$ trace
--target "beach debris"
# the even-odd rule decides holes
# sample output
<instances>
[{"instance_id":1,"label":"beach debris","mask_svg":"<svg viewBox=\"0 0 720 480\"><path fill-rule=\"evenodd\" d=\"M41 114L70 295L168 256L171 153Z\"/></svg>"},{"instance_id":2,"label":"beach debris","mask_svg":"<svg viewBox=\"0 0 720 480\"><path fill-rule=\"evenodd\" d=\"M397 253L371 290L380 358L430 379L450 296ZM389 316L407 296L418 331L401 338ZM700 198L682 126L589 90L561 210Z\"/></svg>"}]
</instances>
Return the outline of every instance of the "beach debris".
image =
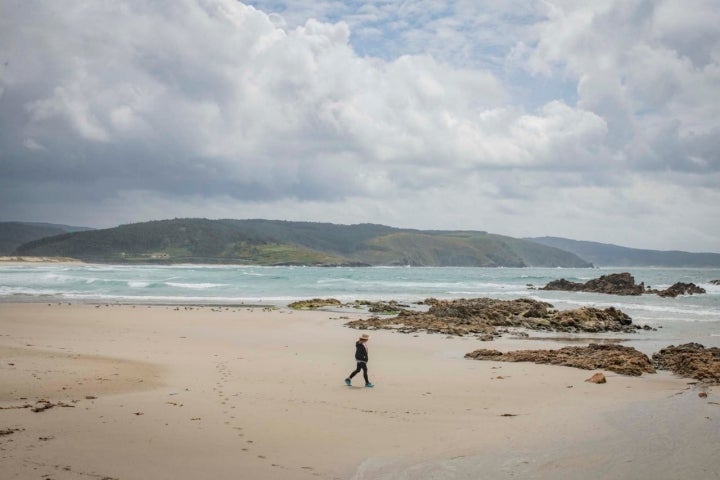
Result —
<instances>
[{"instance_id":1,"label":"beach debris","mask_svg":"<svg viewBox=\"0 0 720 480\"><path fill-rule=\"evenodd\" d=\"M601 309L590 307L584 307L572 310L558 311L549 303L525 298L510 300L501 300L486 298L447 300L439 300L431 298L423 302L431 307L425 312L404 310L394 317L374 317L347 322L345 325L351 328L372 330L383 329L391 329L403 333L414 333L420 331L450 335L475 335L483 341L487 341L499 336L508 330L499 330L495 327L510 327L534 330L572 332L605 332L609 331L630 333L642 328L632 324L632 319L621 311L612 307Z\"/></svg>"},{"instance_id":2,"label":"beach debris","mask_svg":"<svg viewBox=\"0 0 720 480\"><path fill-rule=\"evenodd\" d=\"M708 396L707 392L699 392L698 395L699 398L707 398Z\"/></svg>"},{"instance_id":3,"label":"beach debris","mask_svg":"<svg viewBox=\"0 0 720 480\"><path fill-rule=\"evenodd\" d=\"M30 407L31 411L35 413L39 413L50 409L56 407L74 408L76 406L61 402L53 403L46 399L42 399L37 401L35 405Z\"/></svg>"},{"instance_id":4,"label":"beach debris","mask_svg":"<svg viewBox=\"0 0 720 480\"><path fill-rule=\"evenodd\" d=\"M515 417L519 415L517 414L505 413L500 415L502 417Z\"/></svg>"},{"instance_id":5,"label":"beach debris","mask_svg":"<svg viewBox=\"0 0 720 480\"><path fill-rule=\"evenodd\" d=\"M24 429L16 428L9 428L5 429L0 429L0 436L5 436L10 435L23 430Z\"/></svg>"},{"instance_id":6,"label":"beach debris","mask_svg":"<svg viewBox=\"0 0 720 480\"><path fill-rule=\"evenodd\" d=\"M705 289L698 286L693 283L685 283L679 282L664 290L651 289L649 286L646 287L643 282L636 284L633 276L630 273L625 272L621 273L616 273L602 276L584 283L572 282L563 278L549 282L546 286L539 288L542 290L577 291L610 294L626 296L635 296L645 294L656 294L662 297L675 297L682 295L702 294L706 293Z\"/></svg>"},{"instance_id":7,"label":"beach debris","mask_svg":"<svg viewBox=\"0 0 720 480\"><path fill-rule=\"evenodd\" d=\"M139 412L133 412L134 415L139 416L144 415L144 412L137 411Z\"/></svg>"},{"instance_id":8,"label":"beach debris","mask_svg":"<svg viewBox=\"0 0 720 480\"><path fill-rule=\"evenodd\" d=\"M687 377L694 378L704 384L715 385L720 385L720 348L717 347L707 348L700 344L694 342L676 346L672 345L663 349L652 355L653 366L658 369L665 370L669 370L676 374Z\"/></svg>"},{"instance_id":9,"label":"beach debris","mask_svg":"<svg viewBox=\"0 0 720 480\"><path fill-rule=\"evenodd\" d=\"M591 344L585 347L566 347L556 350L522 350L503 353L497 350L479 349L465 355L466 359L515 362L529 362L572 367L589 370L602 369L625 375L639 376L645 373L655 373L655 369L647 356L633 348L612 344Z\"/></svg>"},{"instance_id":10,"label":"beach debris","mask_svg":"<svg viewBox=\"0 0 720 480\"><path fill-rule=\"evenodd\" d=\"M586 382L598 384L601 384L608 383L604 374L600 372L593 374L590 378L589 378L584 381Z\"/></svg>"},{"instance_id":11,"label":"beach debris","mask_svg":"<svg viewBox=\"0 0 720 480\"><path fill-rule=\"evenodd\" d=\"M0 406L0 410L19 409L33 408L31 404L22 404L24 405L20 405L10 406L4 407Z\"/></svg>"},{"instance_id":12,"label":"beach debris","mask_svg":"<svg viewBox=\"0 0 720 480\"><path fill-rule=\"evenodd\" d=\"M289 304L288 307L297 310L313 310L325 307L332 306L337 307L342 305L342 302L336 299L332 298L325 299L319 298L312 298L314 299L297 301Z\"/></svg>"}]
</instances>

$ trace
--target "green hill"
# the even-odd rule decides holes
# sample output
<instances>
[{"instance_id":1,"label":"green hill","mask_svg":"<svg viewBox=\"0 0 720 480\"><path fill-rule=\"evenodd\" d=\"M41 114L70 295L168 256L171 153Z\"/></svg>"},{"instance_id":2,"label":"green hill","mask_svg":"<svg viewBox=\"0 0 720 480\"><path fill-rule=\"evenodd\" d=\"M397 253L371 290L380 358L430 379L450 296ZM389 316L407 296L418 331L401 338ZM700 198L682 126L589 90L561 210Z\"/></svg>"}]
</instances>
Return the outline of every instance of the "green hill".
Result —
<instances>
[{"instance_id":1,"label":"green hill","mask_svg":"<svg viewBox=\"0 0 720 480\"><path fill-rule=\"evenodd\" d=\"M11 255L21 244L46 237L70 232L88 230L87 228L45 223L9 222L0 222L0 255Z\"/></svg>"},{"instance_id":2,"label":"green hill","mask_svg":"<svg viewBox=\"0 0 720 480\"><path fill-rule=\"evenodd\" d=\"M62 234L29 242L19 247L15 253L19 255L72 257L91 262L149 263L214 263L276 265L403 265L426 266L501 266L590 267L589 263L568 252L513 238L479 232L409 230L371 224L341 225L326 223L248 220L175 219L124 225L109 229Z\"/></svg>"},{"instance_id":3,"label":"green hill","mask_svg":"<svg viewBox=\"0 0 720 480\"><path fill-rule=\"evenodd\" d=\"M668 268L679 267L695 268L712 267L720 267L720 253L696 253L680 251L662 251L630 248L617 245L586 241L579 241L556 237L539 237L526 239L536 243L561 249L572 253L598 266L611 266L664 267Z\"/></svg>"}]
</instances>

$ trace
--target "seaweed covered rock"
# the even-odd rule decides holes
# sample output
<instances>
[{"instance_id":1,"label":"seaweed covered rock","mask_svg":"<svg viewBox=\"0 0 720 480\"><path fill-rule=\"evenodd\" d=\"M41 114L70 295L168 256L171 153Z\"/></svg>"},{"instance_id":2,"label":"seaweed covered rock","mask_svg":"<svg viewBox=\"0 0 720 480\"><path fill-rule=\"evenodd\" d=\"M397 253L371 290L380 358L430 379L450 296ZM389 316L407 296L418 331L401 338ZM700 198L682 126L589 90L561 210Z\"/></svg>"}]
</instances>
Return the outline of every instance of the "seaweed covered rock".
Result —
<instances>
[{"instance_id":1,"label":"seaweed covered rock","mask_svg":"<svg viewBox=\"0 0 720 480\"><path fill-rule=\"evenodd\" d=\"M682 295L704 294L707 291L704 288L700 287L693 283L689 283L677 282L670 287L662 291L658 290L652 290L647 293L655 293L661 297L671 297L673 298Z\"/></svg>"},{"instance_id":2,"label":"seaweed covered rock","mask_svg":"<svg viewBox=\"0 0 720 480\"><path fill-rule=\"evenodd\" d=\"M683 345L667 347L652 355L653 366L658 369L669 370L678 375L689 377L711 384L720 384L720 348L714 347L710 348L706 348L702 345L697 343L688 343Z\"/></svg>"},{"instance_id":3,"label":"seaweed covered rock","mask_svg":"<svg viewBox=\"0 0 720 480\"><path fill-rule=\"evenodd\" d=\"M330 306L341 306L342 304L339 300L332 298L325 299L319 298L313 298L315 299L297 301L289 304L288 307L298 310L304 310L302 309L312 310Z\"/></svg>"},{"instance_id":4,"label":"seaweed covered rock","mask_svg":"<svg viewBox=\"0 0 720 480\"><path fill-rule=\"evenodd\" d=\"M615 308L600 309L589 307L559 312L549 303L530 299L502 300L485 298L440 301L442 300L430 299L424 303L431 305L427 312L401 311L396 317L388 318L375 317L347 322L348 327L362 329L394 329L404 333L423 331L453 335L473 334L482 336L497 335L496 327L511 327L545 331L578 332L634 332L641 327L633 325L630 317Z\"/></svg>"},{"instance_id":5,"label":"seaweed covered rock","mask_svg":"<svg viewBox=\"0 0 720 480\"><path fill-rule=\"evenodd\" d=\"M394 300L384 301L376 301L376 302L365 300L356 300L352 305L357 308L366 307L370 313L376 313L388 315L400 313L411 307L409 305L398 302Z\"/></svg>"},{"instance_id":6,"label":"seaweed covered rock","mask_svg":"<svg viewBox=\"0 0 720 480\"><path fill-rule=\"evenodd\" d=\"M602 310L592 307L582 307L577 309L558 312L553 316L553 323L558 325L564 331L605 332L609 331L618 332L627 331L628 327L635 330L632 326L632 318L620 310L610 307Z\"/></svg>"},{"instance_id":7,"label":"seaweed covered rock","mask_svg":"<svg viewBox=\"0 0 720 480\"><path fill-rule=\"evenodd\" d=\"M625 272L623 273L604 275L599 278L583 283L577 283L562 279L550 282L540 290L578 291L622 295L642 295L645 291L645 287L643 283L635 284L635 278L629 273Z\"/></svg>"},{"instance_id":8,"label":"seaweed covered rock","mask_svg":"<svg viewBox=\"0 0 720 480\"><path fill-rule=\"evenodd\" d=\"M602 369L608 370L624 375L639 376L645 373L655 373L655 369L647 356L633 348L613 344L601 345L592 343L585 347L566 347L556 350L522 350L503 353L496 350L479 349L464 355L468 359L513 362L530 362L534 363L567 366L589 370Z\"/></svg>"},{"instance_id":9,"label":"seaweed covered rock","mask_svg":"<svg viewBox=\"0 0 720 480\"><path fill-rule=\"evenodd\" d=\"M648 294L656 294L662 297L676 297L679 295L684 295L701 294L706 293L705 289L692 283L687 283L677 282L665 290L661 290L646 288L643 282L636 284L634 277L629 273L625 272L623 273L604 275L596 279L583 283L572 282L565 279L556 280L550 282L539 290L571 291L610 294L629 296Z\"/></svg>"},{"instance_id":10,"label":"seaweed covered rock","mask_svg":"<svg viewBox=\"0 0 720 480\"><path fill-rule=\"evenodd\" d=\"M477 298L475 299L462 299L442 301L434 301L426 314L441 318L452 317L464 319L481 319L495 325L507 325L507 319L512 317L533 318L546 318L551 314L553 306L548 303L524 298L506 301L487 298Z\"/></svg>"}]
</instances>

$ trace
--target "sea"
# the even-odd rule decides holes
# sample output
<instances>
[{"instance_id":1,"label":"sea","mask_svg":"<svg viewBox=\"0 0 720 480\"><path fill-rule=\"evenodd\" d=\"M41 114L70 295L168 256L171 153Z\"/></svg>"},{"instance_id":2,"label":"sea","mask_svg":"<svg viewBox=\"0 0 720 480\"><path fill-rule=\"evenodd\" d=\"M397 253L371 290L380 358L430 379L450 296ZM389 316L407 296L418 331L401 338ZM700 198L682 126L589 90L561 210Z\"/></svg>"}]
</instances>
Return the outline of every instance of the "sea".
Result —
<instances>
[{"instance_id":1,"label":"sea","mask_svg":"<svg viewBox=\"0 0 720 480\"><path fill-rule=\"evenodd\" d=\"M529 298L549 302L560 310L586 306L618 308L632 317L634 323L653 327L656 331L642 332L632 337L632 343L650 342L648 349L666 344L692 341L720 347L720 286L710 283L720 279L720 269L607 267L590 269L544 268L410 267L333 267L206 265L134 265L29 263L0 265L0 302L55 302L176 305L262 305L282 307L295 300L320 297L350 302L357 300L395 300L411 304L430 297L445 299L486 297L501 299ZM695 283L708 293L661 299L658 295L622 296L575 292L544 291L538 289L553 280L562 278L581 283L608 273L630 272L638 282L661 290L677 282Z\"/></svg>"}]
</instances>

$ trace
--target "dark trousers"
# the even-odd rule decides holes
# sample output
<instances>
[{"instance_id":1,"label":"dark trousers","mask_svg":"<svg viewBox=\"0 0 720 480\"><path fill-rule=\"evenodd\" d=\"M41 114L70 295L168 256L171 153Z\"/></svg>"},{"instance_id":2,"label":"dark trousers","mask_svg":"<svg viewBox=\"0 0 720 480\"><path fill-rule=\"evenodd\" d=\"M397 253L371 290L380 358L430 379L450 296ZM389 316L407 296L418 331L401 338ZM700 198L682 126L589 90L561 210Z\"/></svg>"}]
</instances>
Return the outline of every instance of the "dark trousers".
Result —
<instances>
[{"instance_id":1,"label":"dark trousers","mask_svg":"<svg viewBox=\"0 0 720 480\"><path fill-rule=\"evenodd\" d=\"M351 373L348 378L352 379L354 376L362 370L363 372L364 379L366 383L370 383L368 377L367 369L367 365L366 362L357 362L357 366L356 370Z\"/></svg>"}]
</instances>

